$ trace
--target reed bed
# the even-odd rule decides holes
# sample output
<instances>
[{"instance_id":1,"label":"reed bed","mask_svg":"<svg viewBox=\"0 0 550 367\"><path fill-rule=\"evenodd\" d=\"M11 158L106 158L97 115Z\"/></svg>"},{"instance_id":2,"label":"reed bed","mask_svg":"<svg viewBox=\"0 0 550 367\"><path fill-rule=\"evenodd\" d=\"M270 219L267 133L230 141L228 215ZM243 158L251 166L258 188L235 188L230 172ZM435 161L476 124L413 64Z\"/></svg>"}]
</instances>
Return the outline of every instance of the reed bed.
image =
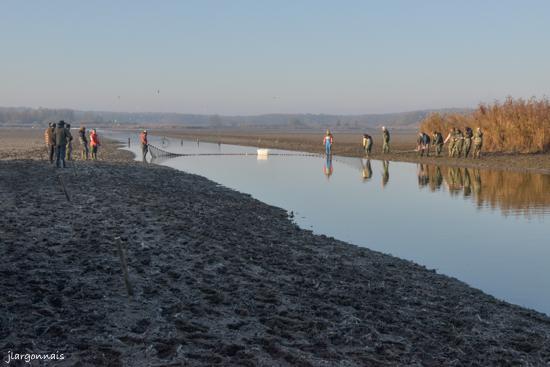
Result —
<instances>
[{"instance_id":1,"label":"reed bed","mask_svg":"<svg viewBox=\"0 0 550 367\"><path fill-rule=\"evenodd\" d=\"M452 127L457 127L463 130L467 125L473 129L480 127L484 133L483 150L491 152L522 153L544 153L550 151L550 101L546 98L539 99L533 98L527 100L508 97L503 103L497 101L492 104L480 104L476 110L468 114L461 114L457 113L447 114L433 113L421 122L420 129L425 132L440 131L445 135Z\"/></svg>"}]
</instances>

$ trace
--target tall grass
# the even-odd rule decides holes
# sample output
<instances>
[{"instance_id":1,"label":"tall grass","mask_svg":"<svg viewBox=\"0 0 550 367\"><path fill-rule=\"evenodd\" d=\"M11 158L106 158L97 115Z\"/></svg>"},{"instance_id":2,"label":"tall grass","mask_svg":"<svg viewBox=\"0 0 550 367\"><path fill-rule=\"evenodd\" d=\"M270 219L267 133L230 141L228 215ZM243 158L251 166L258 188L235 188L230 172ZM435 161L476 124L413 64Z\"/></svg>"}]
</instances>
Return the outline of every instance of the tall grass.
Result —
<instances>
[{"instance_id":1,"label":"tall grass","mask_svg":"<svg viewBox=\"0 0 550 367\"><path fill-rule=\"evenodd\" d=\"M421 122L421 130L426 132L439 131L446 135L451 127L457 127L463 130L467 125L473 129L480 127L484 133L483 150L494 152L537 153L550 151L550 101L546 98L539 99L533 98L527 100L508 97L503 103L497 102L490 104L480 104L476 110L469 114L445 114L435 113L430 115Z\"/></svg>"}]
</instances>

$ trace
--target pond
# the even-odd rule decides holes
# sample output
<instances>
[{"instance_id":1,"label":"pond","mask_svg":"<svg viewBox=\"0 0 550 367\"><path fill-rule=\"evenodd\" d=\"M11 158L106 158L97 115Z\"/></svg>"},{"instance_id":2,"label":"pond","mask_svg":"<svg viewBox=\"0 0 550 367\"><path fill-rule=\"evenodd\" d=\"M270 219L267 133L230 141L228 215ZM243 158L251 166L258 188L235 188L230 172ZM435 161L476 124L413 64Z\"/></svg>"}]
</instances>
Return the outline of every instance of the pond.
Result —
<instances>
[{"instance_id":1,"label":"pond","mask_svg":"<svg viewBox=\"0 0 550 367\"><path fill-rule=\"evenodd\" d=\"M295 222L301 227L345 241L416 262L444 274L455 277L500 299L550 314L550 230L548 224L550 217L550 175L521 173L381 161L336 156L329 160L324 157L272 149L267 157L256 156L256 148L153 137L149 137L150 143L170 152L192 154L210 154L162 159L154 162L187 172L204 176L222 185L247 193L264 202L293 212ZM124 142L131 136L131 149L140 158L137 135L110 131L109 136Z\"/></svg>"}]
</instances>

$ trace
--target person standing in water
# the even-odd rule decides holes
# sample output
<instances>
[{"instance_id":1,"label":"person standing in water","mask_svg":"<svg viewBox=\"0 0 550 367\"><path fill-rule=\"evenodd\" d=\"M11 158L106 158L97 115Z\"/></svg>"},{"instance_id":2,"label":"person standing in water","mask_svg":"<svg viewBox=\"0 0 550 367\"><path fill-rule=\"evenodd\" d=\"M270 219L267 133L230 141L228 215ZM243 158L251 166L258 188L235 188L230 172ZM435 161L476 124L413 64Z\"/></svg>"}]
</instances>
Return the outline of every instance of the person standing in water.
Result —
<instances>
[{"instance_id":1,"label":"person standing in water","mask_svg":"<svg viewBox=\"0 0 550 367\"><path fill-rule=\"evenodd\" d=\"M479 159L483 143L483 132L482 132L480 127L478 127L473 135L474 150L473 151L473 158L475 158Z\"/></svg>"},{"instance_id":2,"label":"person standing in water","mask_svg":"<svg viewBox=\"0 0 550 367\"><path fill-rule=\"evenodd\" d=\"M48 150L48 154L51 165L53 163L55 152L55 130L56 124L54 123L49 123L49 125L45 132L44 137L45 135L45 142Z\"/></svg>"},{"instance_id":3,"label":"person standing in water","mask_svg":"<svg viewBox=\"0 0 550 367\"><path fill-rule=\"evenodd\" d=\"M460 157L462 153L462 150L464 138L463 134L461 130L457 128L456 130L455 128L455 133L454 137L455 143L453 152L452 156L457 158L461 158Z\"/></svg>"},{"instance_id":4,"label":"person standing in water","mask_svg":"<svg viewBox=\"0 0 550 367\"><path fill-rule=\"evenodd\" d=\"M84 126L82 126L79 130L79 139L81 146L81 154L82 160L88 160L89 156L89 154L88 141L86 135L86 130Z\"/></svg>"},{"instance_id":5,"label":"person standing in water","mask_svg":"<svg viewBox=\"0 0 550 367\"><path fill-rule=\"evenodd\" d=\"M362 141L363 147L366 157L370 157L370 155L372 148L373 144L373 140L371 136L369 134L365 134L363 135L363 139Z\"/></svg>"},{"instance_id":6,"label":"person standing in water","mask_svg":"<svg viewBox=\"0 0 550 367\"><path fill-rule=\"evenodd\" d=\"M386 127L384 126L382 127L383 135L383 146L382 153L384 153L385 154L390 152L390 134Z\"/></svg>"},{"instance_id":7,"label":"person standing in water","mask_svg":"<svg viewBox=\"0 0 550 367\"><path fill-rule=\"evenodd\" d=\"M326 131L326 134L323 140L323 144L325 145L325 151L327 156L330 155L331 155L332 151L331 150L333 142L333 136L328 128Z\"/></svg>"},{"instance_id":8,"label":"person standing in water","mask_svg":"<svg viewBox=\"0 0 550 367\"><path fill-rule=\"evenodd\" d=\"M95 128L90 133L90 146L91 150L92 160L97 160L97 156L99 145L100 147L100 142Z\"/></svg>"},{"instance_id":9,"label":"person standing in water","mask_svg":"<svg viewBox=\"0 0 550 367\"><path fill-rule=\"evenodd\" d=\"M146 156L148 152L148 145L147 134L147 130L143 130L140 134L140 140L142 148L142 152L143 162L146 162Z\"/></svg>"}]
</instances>

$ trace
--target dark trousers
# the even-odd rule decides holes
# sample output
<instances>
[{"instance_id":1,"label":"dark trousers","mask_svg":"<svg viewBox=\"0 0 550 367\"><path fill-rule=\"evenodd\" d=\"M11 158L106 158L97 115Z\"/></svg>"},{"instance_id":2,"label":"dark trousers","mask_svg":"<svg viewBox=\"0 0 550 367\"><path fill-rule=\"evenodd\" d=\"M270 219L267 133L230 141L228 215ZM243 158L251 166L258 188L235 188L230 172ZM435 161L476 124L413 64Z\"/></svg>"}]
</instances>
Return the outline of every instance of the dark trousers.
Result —
<instances>
[{"instance_id":1,"label":"dark trousers","mask_svg":"<svg viewBox=\"0 0 550 367\"><path fill-rule=\"evenodd\" d=\"M59 169L62 166L64 169L66 166L65 160L66 152L66 146L64 145L58 145L56 148L56 165Z\"/></svg>"},{"instance_id":2,"label":"dark trousers","mask_svg":"<svg viewBox=\"0 0 550 367\"><path fill-rule=\"evenodd\" d=\"M146 144L142 144L142 151L143 161L145 162L146 160L146 156L148 152L148 145Z\"/></svg>"},{"instance_id":3,"label":"dark trousers","mask_svg":"<svg viewBox=\"0 0 550 367\"><path fill-rule=\"evenodd\" d=\"M48 147L48 151L50 163L53 163L55 152L56 149L55 145L49 145Z\"/></svg>"}]
</instances>

